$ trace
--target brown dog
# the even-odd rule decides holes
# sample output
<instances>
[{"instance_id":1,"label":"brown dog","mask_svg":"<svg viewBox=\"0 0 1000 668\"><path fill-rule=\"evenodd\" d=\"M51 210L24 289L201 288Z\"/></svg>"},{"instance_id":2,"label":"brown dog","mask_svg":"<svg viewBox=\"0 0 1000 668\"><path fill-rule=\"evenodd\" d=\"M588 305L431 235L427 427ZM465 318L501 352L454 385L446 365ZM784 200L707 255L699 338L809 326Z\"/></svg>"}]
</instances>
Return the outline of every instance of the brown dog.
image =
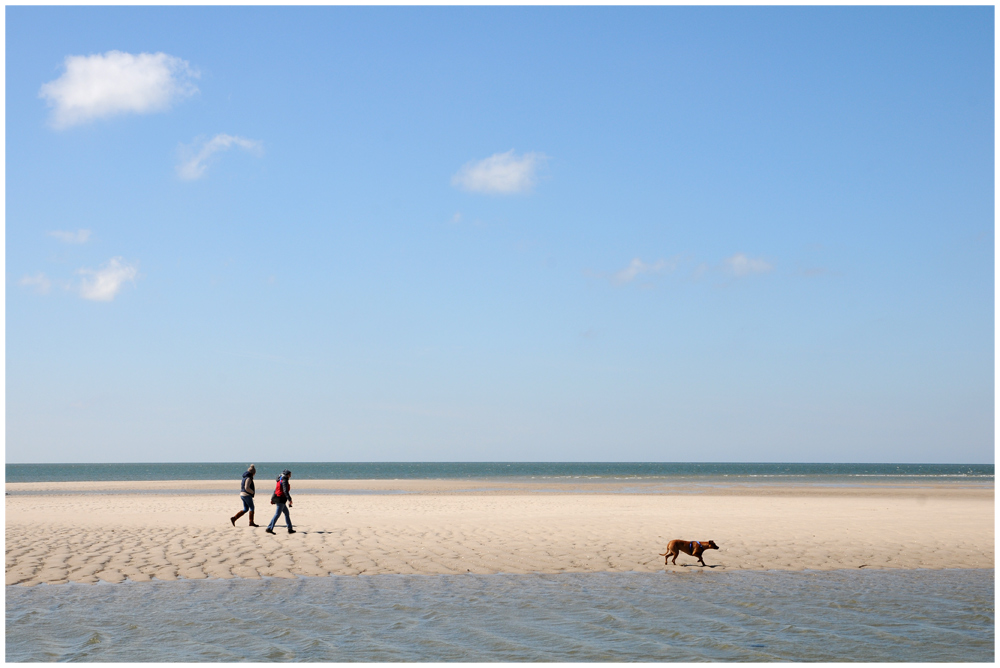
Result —
<instances>
[{"instance_id":1,"label":"brown dog","mask_svg":"<svg viewBox=\"0 0 1000 668\"><path fill-rule=\"evenodd\" d=\"M665 556L665 565L669 563L669 559L673 556L673 562L676 566L676 558L682 552L690 555L696 557L703 566L707 566L702 557L703 552L708 549L720 549L714 541L697 541L671 540L668 544L666 553L660 554L660 556Z\"/></svg>"}]
</instances>

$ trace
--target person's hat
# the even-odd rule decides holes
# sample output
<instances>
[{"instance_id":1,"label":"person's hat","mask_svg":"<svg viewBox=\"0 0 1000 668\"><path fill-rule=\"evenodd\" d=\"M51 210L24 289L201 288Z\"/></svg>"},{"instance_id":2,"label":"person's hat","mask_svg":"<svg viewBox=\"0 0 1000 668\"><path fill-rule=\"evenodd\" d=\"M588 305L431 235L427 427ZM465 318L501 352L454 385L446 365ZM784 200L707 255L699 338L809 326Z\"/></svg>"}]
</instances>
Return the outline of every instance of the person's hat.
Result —
<instances>
[{"instance_id":1,"label":"person's hat","mask_svg":"<svg viewBox=\"0 0 1000 668\"><path fill-rule=\"evenodd\" d=\"M291 471L286 469L282 471L282 475L287 476L291 475Z\"/></svg>"}]
</instances>

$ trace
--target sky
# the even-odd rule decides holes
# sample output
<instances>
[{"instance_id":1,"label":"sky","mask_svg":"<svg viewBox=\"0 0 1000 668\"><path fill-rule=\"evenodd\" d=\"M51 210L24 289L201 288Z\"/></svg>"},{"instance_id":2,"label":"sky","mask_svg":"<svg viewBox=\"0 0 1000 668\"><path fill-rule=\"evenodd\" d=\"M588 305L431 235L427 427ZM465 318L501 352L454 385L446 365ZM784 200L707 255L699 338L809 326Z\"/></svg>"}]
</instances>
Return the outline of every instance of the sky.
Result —
<instances>
[{"instance_id":1,"label":"sky","mask_svg":"<svg viewBox=\"0 0 1000 668\"><path fill-rule=\"evenodd\" d=\"M992 7L297 8L181 7L7 7L6 14L6 462L344 461L994 462L994 11Z\"/></svg>"}]
</instances>

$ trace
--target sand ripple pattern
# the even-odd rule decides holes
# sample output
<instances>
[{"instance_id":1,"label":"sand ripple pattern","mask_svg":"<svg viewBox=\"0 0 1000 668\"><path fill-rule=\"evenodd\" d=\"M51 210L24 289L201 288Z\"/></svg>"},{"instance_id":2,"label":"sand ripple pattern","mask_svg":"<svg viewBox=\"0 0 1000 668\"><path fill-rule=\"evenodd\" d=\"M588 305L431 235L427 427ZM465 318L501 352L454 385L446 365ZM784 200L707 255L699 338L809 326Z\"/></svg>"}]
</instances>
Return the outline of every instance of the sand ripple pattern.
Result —
<instances>
[{"instance_id":1,"label":"sand ripple pattern","mask_svg":"<svg viewBox=\"0 0 1000 668\"><path fill-rule=\"evenodd\" d=\"M394 574L464 574L662 571L665 546L670 538L714 539L723 549L705 554L715 571L886 568L994 568L993 490L932 493L895 492L891 494L856 493L838 496L795 496L517 493L498 495L440 493L348 495L309 493L308 489L297 495L292 514L298 533L289 536L279 524L275 536L248 527L245 515L234 529L228 519L239 507L236 496L195 491L189 494L125 492L113 494L71 492L18 495L17 489L6 500L6 583L22 585L192 579ZM706 572L683 554L669 571ZM256 521L266 525L271 512L260 512Z\"/></svg>"}]
</instances>

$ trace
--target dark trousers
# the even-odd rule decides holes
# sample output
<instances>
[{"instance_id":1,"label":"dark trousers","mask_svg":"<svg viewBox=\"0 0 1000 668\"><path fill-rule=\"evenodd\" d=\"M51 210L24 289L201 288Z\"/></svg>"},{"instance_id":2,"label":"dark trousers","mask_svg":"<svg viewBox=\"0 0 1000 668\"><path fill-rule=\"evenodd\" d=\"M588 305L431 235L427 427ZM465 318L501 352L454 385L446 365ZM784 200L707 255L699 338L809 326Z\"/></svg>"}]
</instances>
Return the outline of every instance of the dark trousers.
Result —
<instances>
[{"instance_id":1,"label":"dark trousers","mask_svg":"<svg viewBox=\"0 0 1000 668\"><path fill-rule=\"evenodd\" d=\"M274 516L267 527L273 530L275 524L281 514L284 513L287 527L290 531L292 528L292 523L291 523L289 511L286 504L280 501L276 503L276 511Z\"/></svg>"}]
</instances>

